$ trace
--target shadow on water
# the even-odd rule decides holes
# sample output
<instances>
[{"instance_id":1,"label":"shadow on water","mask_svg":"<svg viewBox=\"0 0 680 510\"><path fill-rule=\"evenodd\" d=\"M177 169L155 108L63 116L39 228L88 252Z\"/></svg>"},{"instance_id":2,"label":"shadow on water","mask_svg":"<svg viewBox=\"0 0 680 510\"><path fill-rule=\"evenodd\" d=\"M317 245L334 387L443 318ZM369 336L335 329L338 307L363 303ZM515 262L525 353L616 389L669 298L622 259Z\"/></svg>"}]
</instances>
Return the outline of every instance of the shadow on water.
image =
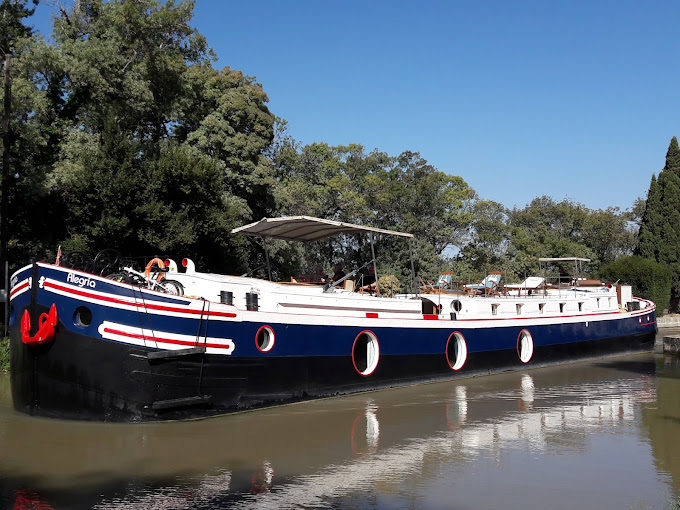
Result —
<instances>
[{"instance_id":1,"label":"shadow on water","mask_svg":"<svg viewBox=\"0 0 680 510\"><path fill-rule=\"evenodd\" d=\"M597 362L594 365L601 368L616 370L624 372L628 372L639 375L653 376L657 375L657 368L655 360L647 355L642 355L645 359L636 360L628 359L620 359Z\"/></svg>"},{"instance_id":2,"label":"shadow on water","mask_svg":"<svg viewBox=\"0 0 680 510\"><path fill-rule=\"evenodd\" d=\"M667 399L676 392L675 380L659 381L658 372L666 372L662 357L646 354L424 385L316 401L203 420L144 424L75 423L20 415L11 408L8 377L0 375L0 508L80 509L215 508L501 508L543 509L547 500L554 509L591 508L629 508L643 500L648 508L661 508L676 489L676 457L680 458L680 446L670 448L665 442L680 431L680 409L673 402L657 410L659 395Z\"/></svg>"}]
</instances>

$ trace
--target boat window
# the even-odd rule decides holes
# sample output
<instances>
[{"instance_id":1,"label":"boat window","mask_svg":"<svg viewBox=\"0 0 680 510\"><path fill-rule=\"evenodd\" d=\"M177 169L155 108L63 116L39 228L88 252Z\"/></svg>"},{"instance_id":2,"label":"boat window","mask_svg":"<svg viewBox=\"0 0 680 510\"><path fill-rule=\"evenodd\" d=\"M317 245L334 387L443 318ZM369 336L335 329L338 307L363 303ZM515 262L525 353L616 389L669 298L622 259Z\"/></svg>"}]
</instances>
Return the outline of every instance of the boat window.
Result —
<instances>
[{"instance_id":1,"label":"boat window","mask_svg":"<svg viewBox=\"0 0 680 510\"><path fill-rule=\"evenodd\" d=\"M583 302L579 302L578 305L578 309L579 311L583 311L583 304L584 304Z\"/></svg>"},{"instance_id":2,"label":"boat window","mask_svg":"<svg viewBox=\"0 0 680 510\"><path fill-rule=\"evenodd\" d=\"M74 324L81 327L86 327L90 325L92 321L92 314L91 310L84 306L81 306L75 309L74 316Z\"/></svg>"},{"instance_id":3,"label":"boat window","mask_svg":"<svg viewBox=\"0 0 680 510\"><path fill-rule=\"evenodd\" d=\"M560 313L563 313L565 309L566 303L560 303L559 305L560 309Z\"/></svg>"},{"instance_id":4,"label":"boat window","mask_svg":"<svg viewBox=\"0 0 680 510\"><path fill-rule=\"evenodd\" d=\"M517 343L517 348L520 360L524 363L528 363L531 359L533 354L534 347L532 335L525 329L520 332Z\"/></svg>"},{"instance_id":5,"label":"boat window","mask_svg":"<svg viewBox=\"0 0 680 510\"><path fill-rule=\"evenodd\" d=\"M539 313L544 313L545 303L539 303Z\"/></svg>"},{"instance_id":6,"label":"boat window","mask_svg":"<svg viewBox=\"0 0 680 510\"><path fill-rule=\"evenodd\" d=\"M449 337L447 342L446 353L447 362L452 370L457 371L463 367L467 358L467 348L465 340L461 332L454 332Z\"/></svg>"},{"instance_id":7,"label":"boat window","mask_svg":"<svg viewBox=\"0 0 680 510\"><path fill-rule=\"evenodd\" d=\"M364 331L356 337L352 350L352 360L355 368L358 373L363 376L367 376L374 372L378 364L379 358L379 345L376 335L370 331Z\"/></svg>"},{"instance_id":8,"label":"boat window","mask_svg":"<svg viewBox=\"0 0 680 510\"><path fill-rule=\"evenodd\" d=\"M497 315L498 313L498 309L499 305L497 304L493 304L491 305L492 311L492 315Z\"/></svg>"},{"instance_id":9,"label":"boat window","mask_svg":"<svg viewBox=\"0 0 680 510\"><path fill-rule=\"evenodd\" d=\"M600 298L597 298L597 308L600 308Z\"/></svg>"},{"instance_id":10,"label":"boat window","mask_svg":"<svg viewBox=\"0 0 680 510\"><path fill-rule=\"evenodd\" d=\"M522 304L518 303L519 304L516 304L517 315L521 315L522 311Z\"/></svg>"},{"instance_id":11,"label":"boat window","mask_svg":"<svg viewBox=\"0 0 680 510\"><path fill-rule=\"evenodd\" d=\"M256 334L256 345L258 349L262 352L268 352L273 348L275 339L275 335L273 329L269 326L262 326Z\"/></svg>"}]
</instances>

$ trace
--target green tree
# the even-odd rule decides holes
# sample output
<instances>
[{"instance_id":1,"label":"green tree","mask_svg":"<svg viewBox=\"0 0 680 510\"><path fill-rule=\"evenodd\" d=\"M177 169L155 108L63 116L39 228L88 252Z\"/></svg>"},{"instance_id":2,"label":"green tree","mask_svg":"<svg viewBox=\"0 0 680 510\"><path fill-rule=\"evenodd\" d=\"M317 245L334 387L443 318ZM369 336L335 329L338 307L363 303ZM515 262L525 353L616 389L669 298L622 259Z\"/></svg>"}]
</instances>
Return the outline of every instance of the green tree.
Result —
<instances>
[{"instance_id":1,"label":"green tree","mask_svg":"<svg viewBox=\"0 0 680 510\"><path fill-rule=\"evenodd\" d=\"M178 140L187 143L220 162L225 174L225 184L228 191L247 202L255 217L259 218L272 213L274 208L274 170L265 155L274 138L274 117L266 106L268 98L261 85L252 78L226 67L219 72L206 65L196 65L186 72L186 96L181 103L174 132Z\"/></svg>"},{"instance_id":2,"label":"green tree","mask_svg":"<svg viewBox=\"0 0 680 510\"><path fill-rule=\"evenodd\" d=\"M32 29L23 24L24 19L33 15L38 4L38 0L0 0L0 56L4 57L7 54L13 54L15 46L19 40L29 37L32 33ZM28 6L32 3L32 7Z\"/></svg>"},{"instance_id":3,"label":"green tree","mask_svg":"<svg viewBox=\"0 0 680 510\"><path fill-rule=\"evenodd\" d=\"M461 242L472 220L471 205L475 193L462 178L448 175L435 169L417 153L405 152L395 158L376 150L367 154L362 146L354 144L334 147L321 143L300 147L283 130L278 133L272 158L277 178L276 196L280 212L284 214L299 215L303 214L414 233L416 237L412 245L417 266L415 271L432 277L442 269L442 253L448 247ZM370 246L367 238L330 240L326 243L327 249L316 247L316 255L308 253L315 261L327 260L331 252L340 253L344 262L363 263L371 258ZM403 240L386 237L379 242L380 258L387 266L378 269L396 275L402 282L410 272L408 243Z\"/></svg>"},{"instance_id":4,"label":"green tree","mask_svg":"<svg viewBox=\"0 0 680 510\"><path fill-rule=\"evenodd\" d=\"M132 132L141 143L139 150L155 153L158 149L155 143L167 136L173 122L178 105L184 93L185 75L192 65L207 65L212 56L204 37L189 25L193 12L193 1L165 2L158 0L81 0L69 11L63 9L54 23L55 48L63 61L62 76L58 84L61 89L56 95L62 99L64 115L74 122L74 129L98 132L111 114L123 131Z\"/></svg>"},{"instance_id":5,"label":"green tree","mask_svg":"<svg viewBox=\"0 0 680 510\"><path fill-rule=\"evenodd\" d=\"M668 307L671 294L671 272L668 267L653 260L636 256L624 256L603 265L599 271L599 277L605 281L625 283L632 285L633 294L654 301L660 314Z\"/></svg>"},{"instance_id":6,"label":"green tree","mask_svg":"<svg viewBox=\"0 0 680 510\"><path fill-rule=\"evenodd\" d=\"M594 253L600 262L610 262L623 255L631 255L634 247L635 232L627 226L632 217L632 212L623 212L617 207L610 207L604 210L590 211L583 226L583 238L585 243Z\"/></svg>"},{"instance_id":7,"label":"green tree","mask_svg":"<svg viewBox=\"0 0 680 510\"><path fill-rule=\"evenodd\" d=\"M586 245L584 237L584 227L588 219L589 211L582 205L566 199L560 202L556 202L550 197L545 196L536 198L523 209L514 209L509 212L510 233L510 246L509 251L512 259L517 259L519 271L531 273L537 271L538 257L561 257L574 256L595 259L597 255Z\"/></svg>"},{"instance_id":8,"label":"green tree","mask_svg":"<svg viewBox=\"0 0 680 510\"><path fill-rule=\"evenodd\" d=\"M673 277L671 311L676 310L677 304L680 299L680 148L676 137L672 137L668 148L665 165L658 178L652 177L638 237L638 242L635 253L643 257L652 258L658 262L666 265L672 269Z\"/></svg>"},{"instance_id":9,"label":"green tree","mask_svg":"<svg viewBox=\"0 0 680 510\"><path fill-rule=\"evenodd\" d=\"M204 260L216 270L244 269L248 243L228 235L231 227L250 220L253 215L273 211L273 167L265 156L273 137L273 117L266 108L267 96L254 80L228 68L216 72L210 65L214 56L203 36L190 26L193 1L129 0L81 0L69 9L61 9L54 22L54 42L25 37L15 44L12 167L17 176L12 188L11 258L23 262L31 256L51 259L58 244L95 250L105 247L124 247L132 254L171 250L181 245L194 254L201 243L210 251ZM198 202L207 204L200 212Z\"/></svg>"},{"instance_id":10,"label":"green tree","mask_svg":"<svg viewBox=\"0 0 680 510\"><path fill-rule=\"evenodd\" d=\"M506 209L502 204L489 200L477 200L472 207L472 224L469 243L461 250L464 256L476 270L486 270L488 266L494 265L498 266L506 253L510 230L508 225Z\"/></svg>"},{"instance_id":11,"label":"green tree","mask_svg":"<svg viewBox=\"0 0 680 510\"><path fill-rule=\"evenodd\" d=\"M224 234L234 228L242 225L250 219L244 201L236 196L224 192L224 175L216 160L208 157L186 146L167 143L162 146L160 158L149 163L144 170L144 184L134 211L144 221L136 231L142 250L148 250L154 247L177 258L190 257L206 269L215 268L234 270L241 270L247 266L248 249L244 239L232 243L230 238Z\"/></svg>"}]
</instances>

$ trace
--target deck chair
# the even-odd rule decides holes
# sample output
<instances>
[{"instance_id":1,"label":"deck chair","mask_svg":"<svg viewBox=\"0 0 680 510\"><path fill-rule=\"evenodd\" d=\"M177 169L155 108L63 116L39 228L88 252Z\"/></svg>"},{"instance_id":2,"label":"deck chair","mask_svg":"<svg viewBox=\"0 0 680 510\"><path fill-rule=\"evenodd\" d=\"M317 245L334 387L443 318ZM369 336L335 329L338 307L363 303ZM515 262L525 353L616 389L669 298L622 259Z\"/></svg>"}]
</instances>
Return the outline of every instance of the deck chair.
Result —
<instances>
[{"instance_id":1,"label":"deck chair","mask_svg":"<svg viewBox=\"0 0 680 510\"><path fill-rule=\"evenodd\" d=\"M498 289L502 274L501 272L491 272L478 284L471 284L465 285L466 290L470 295L479 294L498 294Z\"/></svg>"},{"instance_id":2,"label":"deck chair","mask_svg":"<svg viewBox=\"0 0 680 510\"><path fill-rule=\"evenodd\" d=\"M543 277L537 277L533 276L525 279L522 283L516 284L507 284L504 286L505 290L510 291L518 291L518 294L525 290L529 294L538 289L542 286L545 280Z\"/></svg>"},{"instance_id":3,"label":"deck chair","mask_svg":"<svg viewBox=\"0 0 680 510\"><path fill-rule=\"evenodd\" d=\"M437 280L436 284L432 281L428 280L427 283L420 278L422 285L422 293L427 294L435 294L446 290L452 288L452 279L453 273L449 272L442 272Z\"/></svg>"},{"instance_id":4,"label":"deck chair","mask_svg":"<svg viewBox=\"0 0 680 510\"><path fill-rule=\"evenodd\" d=\"M453 274L449 272L442 272L439 277L437 284L437 286L442 288L443 289L451 288L452 286L452 278Z\"/></svg>"}]
</instances>

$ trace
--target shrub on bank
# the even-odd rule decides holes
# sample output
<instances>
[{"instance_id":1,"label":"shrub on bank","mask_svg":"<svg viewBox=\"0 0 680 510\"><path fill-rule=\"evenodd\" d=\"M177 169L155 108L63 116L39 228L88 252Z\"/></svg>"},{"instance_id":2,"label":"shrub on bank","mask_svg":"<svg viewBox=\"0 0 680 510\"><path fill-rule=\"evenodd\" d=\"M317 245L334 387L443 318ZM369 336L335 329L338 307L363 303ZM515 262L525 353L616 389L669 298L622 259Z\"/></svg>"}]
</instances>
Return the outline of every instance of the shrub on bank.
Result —
<instances>
[{"instance_id":1,"label":"shrub on bank","mask_svg":"<svg viewBox=\"0 0 680 510\"><path fill-rule=\"evenodd\" d=\"M654 301L657 306L657 312L661 315L669 306L671 293L672 277L670 269L652 259L648 259L637 256L626 256L601 266L599 273L600 279L610 282L617 282L632 285L633 295Z\"/></svg>"},{"instance_id":2,"label":"shrub on bank","mask_svg":"<svg viewBox=\"0 0 680 510\"><path fill-rule=\"evenodd\" d=\"M9 345L9 338L0 338L0 371L8 371L9 369L10 358Z\"/></svg>"}]
</instances>

